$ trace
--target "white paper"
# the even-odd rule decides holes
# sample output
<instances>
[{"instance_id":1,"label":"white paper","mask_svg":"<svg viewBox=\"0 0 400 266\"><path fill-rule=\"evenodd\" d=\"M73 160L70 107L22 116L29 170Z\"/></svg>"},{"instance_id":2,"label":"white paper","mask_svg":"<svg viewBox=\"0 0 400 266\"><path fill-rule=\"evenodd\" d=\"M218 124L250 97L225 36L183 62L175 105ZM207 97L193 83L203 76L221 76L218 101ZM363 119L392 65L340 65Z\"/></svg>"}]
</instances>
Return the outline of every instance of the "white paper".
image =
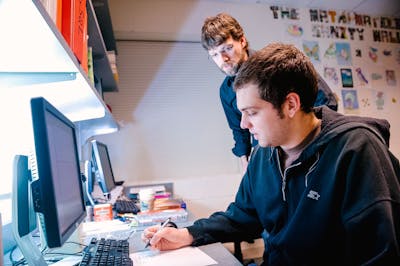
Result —
<instances>
[{"instance_id":1,"label":"white paper","mask_svg":"<svg viewBox=\"0 0 400 266\"><path fill-rule=\"evenodd\" d=\"M189 265L194 266L200 266L213 265L218 263L197 247L186 247L180 249L169 251L159 251L149 250L133 253L129 255L133 262L133 265L138 266L185 266Z\"/></svg>"}]
</instances>

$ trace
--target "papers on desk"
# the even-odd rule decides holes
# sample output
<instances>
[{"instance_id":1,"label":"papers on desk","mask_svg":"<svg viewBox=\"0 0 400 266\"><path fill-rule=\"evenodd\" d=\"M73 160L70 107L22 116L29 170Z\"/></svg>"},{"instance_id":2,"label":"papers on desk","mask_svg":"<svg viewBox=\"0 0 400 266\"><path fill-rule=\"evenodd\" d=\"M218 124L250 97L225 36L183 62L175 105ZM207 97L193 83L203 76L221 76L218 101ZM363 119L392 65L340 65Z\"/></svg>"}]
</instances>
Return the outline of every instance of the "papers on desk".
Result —
<instances>
[{"instance_id":1,"label":"papers on desk","mask_svg":"<svg viewBox=\"0 0 400 266\"><path fill-rule=\"evenodd\" d=\"M149 250L133 253L129 255L133 262L133 265L138 266L185 266L189 265L194 266L199 266L214 265L218 263L205 253L199 249L195 247L187 247L179 249L170 251L159 251Z\"/></svg>"},{"instance_id":2,"label":"papers on desk","mask_svg":"<svg viewBox=\"0 0 400 266\"><path fill-rule=\"evenodd\" d=\"M119 220L110 220L112 221L90 222L82 223L80 226L79 235L80 239L85 243L89 242L92 237L101 238L106 238L123 239L129 237L133 230L129 225Z\"/></svg>"}]
</instances>

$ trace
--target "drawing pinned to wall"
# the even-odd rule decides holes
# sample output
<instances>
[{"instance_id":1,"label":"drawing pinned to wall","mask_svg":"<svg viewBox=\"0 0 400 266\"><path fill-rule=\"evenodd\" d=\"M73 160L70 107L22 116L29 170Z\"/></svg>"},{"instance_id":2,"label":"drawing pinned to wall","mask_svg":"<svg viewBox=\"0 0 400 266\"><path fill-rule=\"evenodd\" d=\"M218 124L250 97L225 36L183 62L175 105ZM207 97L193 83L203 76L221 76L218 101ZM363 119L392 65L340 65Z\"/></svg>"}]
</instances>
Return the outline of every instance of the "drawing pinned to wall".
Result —
<instances>
[{"instance_id":1,"label":"drawing pinned to wall","mask_svg":"<svg viewBox=\"0 0 400 266\"><path fill-rule=\"evenodd\" d=\"M356 57L360 57L361 59L362 55L362 50L358 48L356 49L355 50L355 55Z\"/></svg>"},{"instance_id":2,"label":"drawing pinned to wall","mask_svg":"<svg viewBox=\"0 0 400 266\"><path fill-rule=\"evenodd\" d=\"M388 49L384 49L382 53L383 53L384 56L388 57L392 56L392 51Z\"/></svg>"},{"instance_id":3,"label":"drawing pinned to wall","mask_svg":"<svg viewBox=\"0 0 400 266\"><path fill-rule=\"evenodd\" d=\"M396 86L397 82L396 83L395 71L393 70L387 70L385 71L386 77L386 82L388 86Z\"/></svg>"},{"instance_id":4,"label":"drawing pinned to wall","mask_svg":"<svg viewBox=\"0 0 400 266\"><path fill-rule=\"evenodd\" d=\"M369 98L363 98L362 100L361 98L362 107L365 108L369 107L371 105L370 102Z\"/></svg>"},{"instance_id":5,"label":"drawing pinned to wall","mask_svg":"<svg viewBox=\"0 0 400 266\"><path fill-rule=\"evenodd\" d=\"M374 72L374 73L371 74L371 79L374 81L382 80L382 78L383 78L381 74L379 73Z\"/></svg>"},{"instance_id":6,"label":"drawing pinned to wall","mask_svg":"<svg viewBox=\"0 0 400 266\"><path fill-rule=\"evenodd\" d=\"M375 102L377 110L383 110L385 105L385 93L382 91L376 91L375 94Z\"/></svg>"},{"instance_id":7,"label":"drawing pinned to wall","mask_svg":"<svg viewBox=\"0 0 400 266\"><path fill-rule=\"evenodd\" d=\"M320 62L319 49L319 45L317 41L305 41L304 39L303 44L303 49L306 55L310 58L313 63L318 62L318 63Z\"/></svg>"},{"instance_id":8,"label":"drawing pinned to wall","mask_svg":"<svg viewBox=\"0 0 400 266\"><path fill-rule=\"evenodd\" d=\"M344 90L346 89L342 90L342 95L344 112L347 113L353 113L358 110L359 110L359 105L357 95L357 91L355 90Z\"/></svg>"},{"instance_id":9,"label":"drawing pinned to wall","mask_svg":"<svg viewBox=\"0 0 400 266\"><path fill-rule=\"evenodd\" d=\"M355 69L357 80L357 86L365 86L369 83L367 79L365 74L364 74L362 69L359 67L355 68Z\"/></svg>"},{"instance_id":10,"label":"drawing pinned to wall","mask_svg":"<svg viewBox=\"0 0 400 266\"><path fill-rule=\"evenodd\" d=\"M342 87L353 87L353 81L352 72L350 68L341 68L340 71L342 82Z\"/></svg>"},{"instance_id":11,"label":"drawing pinned to wall","mask_svg":"<svg viewBox=\"0 0 400 266\"><path fill-rule=\"evenodd\" d=\"M304 31L302 27L299 25L293 24L291 24L287 26L287 28L286 32L291 36L296 37L300 37L302 36Z\"/></svg>"},{"instance_id":12,"label":"drawing pinned to wall","mask_svg":"<svg viewBox=\"0 0 400 266\"><path fill-rule=\"evenodd\" d=\"M352 64L351 55L350 44L348 43L336 43L336 53L337 63L340 65L350 65Z\"/></svg>"},{"instance_id":13,"label":"drawing pinned to wall","mask_svg":"<svg viewBox=\"0 0 400 266\"><path fill-rule=\"evenodd\" d=\"M330 82L335 85L338 85L339 81L339 80L336 69L333 67L324 67L324 75L323 75L327 82Z\"/></svg>"},{"instance_id":14,"label":"drawing pinned to wall","mask_svg":"<svg viewBox=\"0 0 400 266\"><path fill-rule=\"evenodd\" d=\"M335 43L330 43L327 49L325 50L324 54L324 58L327 59L334 59L336 56L336 50Z\"/></svg>"},{"instance_id":15,"label":"drawing pinned to wall","mask_svg":"<svg viewBox=\"0 0 400 266\"><path fill-rule=\"evenodd\" d=\"M374 62L377 62L378 60L378 49L374 47L370 47L369 50L368 54L370 59Z\"/></svg>"}]
</instances>

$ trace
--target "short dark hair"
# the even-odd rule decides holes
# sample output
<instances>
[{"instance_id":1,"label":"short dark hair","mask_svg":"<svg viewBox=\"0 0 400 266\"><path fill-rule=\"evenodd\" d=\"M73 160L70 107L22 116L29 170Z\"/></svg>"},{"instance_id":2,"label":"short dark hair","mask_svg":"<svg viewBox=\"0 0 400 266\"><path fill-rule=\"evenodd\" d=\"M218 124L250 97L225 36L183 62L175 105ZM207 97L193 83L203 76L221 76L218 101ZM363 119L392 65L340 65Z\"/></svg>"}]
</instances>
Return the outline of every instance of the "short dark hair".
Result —
<instances>
[{"instance_id":1,"label":"short dark hair","mask_svg":"<svg viewBox=\"0 0 400 266\"><path fill-rule=\"evenodd\" d=\"M253 84L258 87L260 98L271 103L281 113L281 107L285 100L287 95L291 92L295 92L299 95L301 103L301 109L307 113L311 112L318 92L317 72L308 57L293 45L280 43L272 43L252 55L248 60L244 62L235 78L234 87L235 91L239 90L248 84Z\"/></svg>"},{"instance_id":2,"label":"short dark hair","mask_svg":"<svg viewBox=\"0 0 400 266\"><path fill-rule=\"evenodd\" d=\"M244 31L238 21L230 15L226 13L220 13L215 16L211 16L206 18L203 25L201 33L201 43L204 49L208 50L215 47L220 45L226 41L231 36L235 41L239 41L244 35ZM245 49L249 48L248 47L248 43L247 41Z\"/></svg>"}]
</instances>

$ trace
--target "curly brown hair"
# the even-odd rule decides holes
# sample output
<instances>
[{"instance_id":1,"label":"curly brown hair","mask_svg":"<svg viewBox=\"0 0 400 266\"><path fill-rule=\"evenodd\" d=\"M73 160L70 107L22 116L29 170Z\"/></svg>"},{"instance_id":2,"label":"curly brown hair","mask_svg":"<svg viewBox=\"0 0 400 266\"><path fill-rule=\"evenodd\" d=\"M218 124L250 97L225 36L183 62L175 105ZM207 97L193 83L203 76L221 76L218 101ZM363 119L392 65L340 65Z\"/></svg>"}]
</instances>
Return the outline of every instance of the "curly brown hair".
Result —
<instances>
[{"instance_id":1,"label":"curly brown hair","mask_svg":"<svg viewBox=\"0 0 400 266\"><path fill-rule=\"evenodd\" d=\"M201 34L201 43L204 49L208 50L220 45L226 41L231 36L235 41L239 41L244 35L243 29L236 19L230 15L226 13L220 13L215 16L211 16L206 18L202 27ZM246 51L248 47L248 42L246 42Z\"/></svg>"}]
</instances>

